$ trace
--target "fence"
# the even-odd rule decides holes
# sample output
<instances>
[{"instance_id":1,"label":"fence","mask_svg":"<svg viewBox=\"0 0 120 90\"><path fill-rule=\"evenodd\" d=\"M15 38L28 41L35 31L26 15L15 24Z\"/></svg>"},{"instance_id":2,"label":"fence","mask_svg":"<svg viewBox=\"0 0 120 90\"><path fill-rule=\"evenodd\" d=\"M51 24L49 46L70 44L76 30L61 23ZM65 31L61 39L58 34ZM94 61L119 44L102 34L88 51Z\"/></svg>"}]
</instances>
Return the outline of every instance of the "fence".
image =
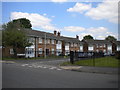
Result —
<instances>
[{"instance_id":1,"label":"fence","mask_svg":"<svg viewBox=\"0 0 120 90\"><path fill-rule=\"evenodd\" d=\"M70 61L73 65L74 61L75 61L88 59L92 59L93 61L92 60L94 66L95 64L95 58L97 58L104 57L104 53L102 52L76 52L70 51Z\"/></svg>"}]
</instances>

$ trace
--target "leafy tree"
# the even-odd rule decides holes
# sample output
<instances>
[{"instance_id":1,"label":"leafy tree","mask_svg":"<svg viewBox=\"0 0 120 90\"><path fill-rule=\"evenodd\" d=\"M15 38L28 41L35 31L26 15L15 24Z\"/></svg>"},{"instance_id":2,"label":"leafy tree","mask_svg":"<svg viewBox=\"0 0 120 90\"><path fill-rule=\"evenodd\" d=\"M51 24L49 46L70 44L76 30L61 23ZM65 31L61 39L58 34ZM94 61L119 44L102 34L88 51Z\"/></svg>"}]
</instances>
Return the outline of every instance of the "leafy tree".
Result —
<instances>
[{"instance_id":1,"label":"leafy tree","mask_svg":"<svg viewBox=\"0 0 120 90\"><path fill-rule=\"evenodd\" d=\"M83 37L83 40L87 40L92 39L93 41L93 37L91 35L87 35Z\"/></svg>"},{"instance_id":2,"label":"leafy tree","mask_svg":"<svg viewBox=\"0 0 120 90\"><path fill-rule=\"evenodd\" d=\"M30 22L31 21L25 18L19 18L21 19L17 19L13 20L13 23L17 24L15 23L19 24L20 28L31 28L32 26Z\"/></svg>"},{"instance_id":3,"label":"leafy tree","mask_svg":"<svg viewBox=\"0 0 120 90\"><path fill-rule=\"evenodd\" d=\"M24 48L31 45L31 43L29 43L27 39L28 39L27 35L26 34L26 30L25 32L22 26L21 28L21 25L16 22L14 22L14 20L10 22L9 21L6 25L5 23L2 28L3 32L2 37L3 35L2 42L3 46L5 47L9 46L13 47L14 55L16 58L17 56L17 52L18 54L17 49L20 48Z\"/></svg>"},{"instance_id":4,"label":"leafy tree","mask_svg":"<svg viewBox=\"0 0 120 90\"><path fill-rule=\"evenodd\" d=\"M114 41L118 40L113 36L109 36L105 38L105 40Z\"/></svg>"}]
</instances>

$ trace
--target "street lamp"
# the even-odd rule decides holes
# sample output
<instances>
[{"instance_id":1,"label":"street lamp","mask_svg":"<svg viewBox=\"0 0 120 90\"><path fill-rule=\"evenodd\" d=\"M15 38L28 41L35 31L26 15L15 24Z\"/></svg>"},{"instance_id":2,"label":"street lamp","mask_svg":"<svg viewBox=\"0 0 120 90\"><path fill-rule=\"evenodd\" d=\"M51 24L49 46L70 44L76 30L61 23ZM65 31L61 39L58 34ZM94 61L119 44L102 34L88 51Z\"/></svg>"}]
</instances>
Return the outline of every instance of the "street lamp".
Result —
<instances>
[{"instance_id":1,"label":"street lamp","mask_svg":"<svg viewBox=\"0 0 120 90\"><path fill-rule=\"evenodd\" d=\"M46 32L45 34L45 39L44 44L45 42L44 46L45 44L44 49L44 58L46 58Z\"/></svg>"}]
</instances>

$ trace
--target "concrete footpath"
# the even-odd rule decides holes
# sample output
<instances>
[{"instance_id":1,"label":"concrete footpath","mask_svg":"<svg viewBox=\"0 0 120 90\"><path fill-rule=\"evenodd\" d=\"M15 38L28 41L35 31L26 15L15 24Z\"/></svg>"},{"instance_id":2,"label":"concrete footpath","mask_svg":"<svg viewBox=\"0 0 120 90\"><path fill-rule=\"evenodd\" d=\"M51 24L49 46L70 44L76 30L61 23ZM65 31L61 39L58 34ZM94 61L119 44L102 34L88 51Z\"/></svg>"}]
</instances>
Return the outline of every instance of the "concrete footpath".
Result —
<instances>
[{"instance_id":1,"label":"concrete footpath","mask_svg":"<svg viewBox=\"0 0 120 90\"><path fill-rule=\"evenodd\" d=\"M102 67L98 67L86 66L60 66L61 69L69 70L73 71L84 72L95 73L108 74L118 74L118 70L119 72L118 68Z\"/></svg>"}]
</instances>

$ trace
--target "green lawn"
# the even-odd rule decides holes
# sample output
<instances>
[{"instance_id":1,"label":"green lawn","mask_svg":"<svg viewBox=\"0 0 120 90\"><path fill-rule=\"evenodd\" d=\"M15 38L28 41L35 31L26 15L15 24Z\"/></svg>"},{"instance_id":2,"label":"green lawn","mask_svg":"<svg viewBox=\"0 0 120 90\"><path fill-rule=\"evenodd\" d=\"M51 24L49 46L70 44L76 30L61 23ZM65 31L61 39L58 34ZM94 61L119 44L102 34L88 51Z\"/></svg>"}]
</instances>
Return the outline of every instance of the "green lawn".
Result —
<instances>
[{"instance_id":1,"label":"green lawn","mask_svg":"<svg viewBox=\"0 0 120 90\"><path fill-rule=\"evenodd\" d=\"M120 67L119 63L120 64L119 60L120 61L120 60L116 59L115 57L101 57L103 58L89 59L85 60L81 60L74 62L74 64L69 63L71 62L65 62L60 65L72 65L85 66L91 66L104 67ZM94 64L94 62L95 62L95 63Z\"/></svg>"}]
</instances>

